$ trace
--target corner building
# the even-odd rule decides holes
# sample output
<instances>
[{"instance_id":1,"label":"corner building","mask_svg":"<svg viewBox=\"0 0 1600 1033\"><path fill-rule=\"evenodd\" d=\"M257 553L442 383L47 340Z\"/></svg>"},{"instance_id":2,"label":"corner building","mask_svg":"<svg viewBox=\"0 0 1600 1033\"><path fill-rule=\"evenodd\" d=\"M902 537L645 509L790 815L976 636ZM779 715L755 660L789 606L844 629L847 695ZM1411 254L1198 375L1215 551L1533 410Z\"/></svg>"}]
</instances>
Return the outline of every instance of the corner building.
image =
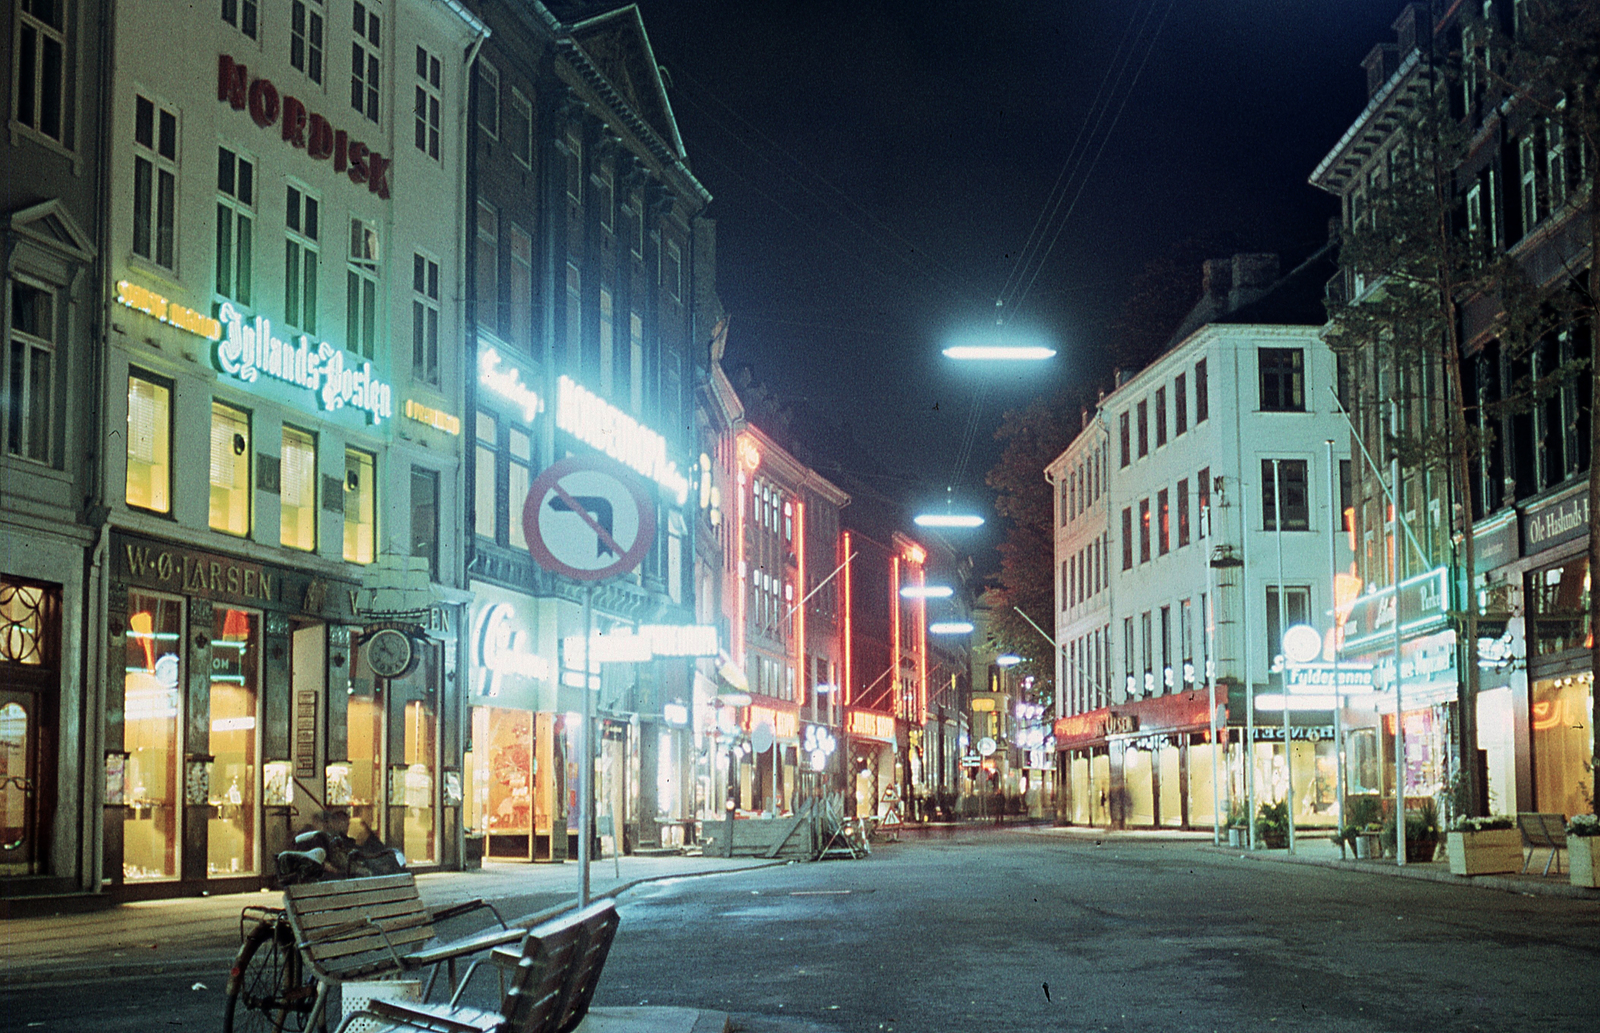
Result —
<instances>
[{"instance_id":1,"label":"corner building","mask_svg":"<svg viewBox=\"0 0 1600 1033\"><path fill-rule=\"evenodd\" d=\"M256 889L272 875L272 858L321 810L345 811L421 868L458 862L462 739L458 653L462 592L459 402L463 392L461 242L467 55L484 30L459 4L388 0L190 6L138 1L118 4L110 102L104 420L107 545L94 566L100 593L91 678L103 681L104 882L121 898Z\"/></svg>"}]
</instances>

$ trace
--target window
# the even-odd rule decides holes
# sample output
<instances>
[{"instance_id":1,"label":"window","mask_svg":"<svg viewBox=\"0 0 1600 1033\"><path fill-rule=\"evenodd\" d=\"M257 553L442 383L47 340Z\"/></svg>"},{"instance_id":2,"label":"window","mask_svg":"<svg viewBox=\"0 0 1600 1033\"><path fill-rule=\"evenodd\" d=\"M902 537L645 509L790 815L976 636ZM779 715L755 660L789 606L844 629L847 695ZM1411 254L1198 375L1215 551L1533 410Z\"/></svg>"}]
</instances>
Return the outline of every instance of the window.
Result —
<instances>
[{"instance_id":1,"label":"window","mask_svg":"<svg viewBox=\"0 0 1600 1033\"><path fill-rule=\"evenodd\" d=\"M1541 192L1538 188L1539 150L1532 125L1518 143L1518 161L1520 173L1520 196L1523 235L1530 234L1544 214L1540 207Z\"/></svg>"},{"instance_id":2,"label":"window","mask_svg":"<svg viewBox=\"0 0 1600 1033\"><path fill-rule=\"evenodd\" d=\"M1186 382L1186 375L1181 373L1175 377L1173 384L1174 428L1174 436L1182 436L1188 430L1188 408Z\"/></svg>"},{"instance_id":3,"label":"window","mask_svg":"<svg viewBox=\"0 0 1600 1033\"><path fill-rule=\"evenodd\" d=\"M525 551L528 544L522 518L522 514L531 485L532 447L532 438L529 432L513 426L508 429L509 458L508 467L508 539L511 547Z\"/></svg>"},{"instance_id":4,"label":"window","mask_svg":"<svg viewBox=\"0 0 1600 1033\"><path fill-rule=\"evenodd\" d=\"M257 0L221 0L221 16L223 21L237 28L245 35L256 39L258 6ZM33 7L46 6L46 0L33 0Z\"/></svg>"},{"instance_id":5,"label":"window","mask_svg":"<svg viewBox=\"0 0 1600 1033\"><path fill-rule=\"evenodd\" d=\"M1196 478L1197 506L1199 522L1198 537L1204 539L1210 532L1210 524L1211 512L1210 502L1211 484L1209 468L1202 468Z\"/></svg>"},{"instance_id":6,"label":"window","mask_svg":"<svg viewBox=\"0 0 1600 1033\"><path fill-rule=\"evenodd\" d=\"M1127 467L1131 461L1130 416L1128 412L1124 412L1120 415L1119 422L1120 454L1120 467Z\"/></svg>"},{"instance_id":7,"label":"window","mask_svg":"<svg viewBox=\"0 0 1600 1033\"><path fill-rule=\"evenodd\" d=\"M1181 548L1189 544L1191 539L1189 484L1188 479L1179 479L1177 486L1176 500L1177 512L1177 546Z\"/></svg>"},{"instance_id":8,"label":"window","mask_svg":"<svg viewBox=\"0 0 1600 1033\"><path fill-rule=\"evenodd\" d=\"M1207 370L1206 359L1202 358L1195 363L1194 370L1195 417L1194 421L1197 425L1208 420L1209 408Z\"/></svg>"},{"instance_id":9,"label":"window","mask_svg":"<svg viewBox=\"0 0 1600 1033\"><path fill-rule=\"evenodd\" d=\"M416 68L417 82L414 88L414 143L418 150L437 160L439 156L439 139L442 90L440 59L420 46L416 46Z\"/></svg>"},{"instance_id":10,"label":"window","mask_svg":"<svg viewBox=\"0 0 1600 1033\"><path fill-rule=\"evenodd\" d=\"M531 234L514 223L510 223L509 230L511 263L509 267L509 324L506 329L508 339L525 351L531 351L533 338L533 294L534 290L533 243Z\"/></svg>"},{"instance_id":11,"label":"window","mask_svg":"<svg viewBox=\"0 0 1600 1033\"><path fill-rule=\"evenodd\" d=\"M498 139L500 134L500 81L497 69L480 57L477 63L477 83L478 87L477 110L478 125L491 139Z\"/></svg>"},{"instance_id":12,"label":"window","mask_svg":"<svg viewBox=\"0 0 1600 1033\"><path fill-rule=\"evenodd\" d=\"M533 136L533 115L531 102L517 90L512 89L510 100L510 113L506 130L506 144L516 159L526 167L531 168L533 164L532 154Z\"/></svg>"},{"instance_id":13,"label":"window","mask_svg":"<svg viewBox=\"0 0 1600 1033\"><path fill-rule=\"evenodd\" d=\"M479 199L477 206L476 243L478 323L496 334L500 332L499 297L498 211L492 204Z\"/></svg>"},{"instance_id":14,"label":"window","mask_svg":"<svg viewBox=\"0 0 1600 1033\"><path fill-rule=\"evenodd\" d=\"M607 164L599 169L594 181L595 195L592 203L598 212L599 226L606 232L613 232L615 224L614 174L612 168Z\"/></svg>"},{"instance_id":15,"label":"window","mask_svg":"<svg viewBox=\"0 0 1600 1033\"><path fill-rule=\"evenodd\" d=\"M663 252L662 269L662 284L668 295L673 301L680 301L682 295L681 272L681 253L677 243L668 241Z\"/></svg>"},{"instance_id":16,"label":"window","mask_svg":"<svg viewBox=\"0 0 1600 1033\"><path fill-rule=\"evenodd\" d=\"M1147 690L1153 688L1154 654L1152 611L1144 611L1141 615L1141 656L1144 679L1143 687Z\"/></svg>"},{"instance_id":17,"label":"window","mask_svg":"<svg viewBox=\"0 0 1600 1033\"><path fill-rule=\"evenodd\" d=\"M1266 411L1304 411L1304 352L1300 349L1263 348L1258 350L1260 377L1260 408Z\"/></svg>"},{"instance_id":18,"label":"window","mask_svg":"<svg viewBox=\"0 0 1600 1033\"><path fill-rule=\"evenodd\" d=\"M380 16L369 4L353 0L353 38L351 46L351 106L375 123L379 121L379 102L381 58L381 29Z\"/></svg>"},{"instance_id":19,"label":"window","mask_svg":"<svg viewBox=\"0 0 1600 1033\"><path fill-rule=\"evenodd\" d=\"M175 111L158 107L152 100L137 95L135 105L135 145L133 253L167 269L175 269L175 219L178 121Z\"/></svg>"},{"instance_id":20,"label":"window","mask_svg":"<svg viewBox=\"0 0 1600 1033\"><path fill-rule=\"evenodd\" d=\"M350 223L350 249L347 270L346 348L366 358L375 358L378 319L377 302L380 244L376 225L353 217Z\"/></svg>"},{"instance_id":21,"label":"window","mask_svg":"<svg viewBox=\"0 0 1600 1033\"><path fill-rule=\"evenodd\" d=\"M209 524L211 529L242 537L249 535L251 512L251 465L250 416L247 412L214 400L212 407L210 450L210 491Z\"/></svg>"},{"instance_id":22,"label":"window","mask_svg":"<svg viewBox=\"0 0 1600 1033\"><path fill-rule=\"evenodd\" d=\"M565 132L562 143L565 161L566 181L568 197L571 202L581 204L582 200L582 141L580 127L570 124Z\"/></svg>"},{"instance_id":23,"label":"window","mask_svg":"<svg viewBox=\"0 0 1600 1033\"><path fill-rule=\"evenodd\" d=\"M320 205L318 199L294 185L286 187L285 323L311 336L317 333L319 264Z\"/></svg>"},{"instance_id":24,"label":"window","mask_svg":"<svg viewBox=\"0 0 1600 1033\"><path fill-rule=\"evenodd\" d=\"M635 190L631 192L629 205L633 215L633 233L631 243L631 250L633 257L638 258L642 257L644 249L645 231L645 214L642 190Z\"/></svg>"},{"instance_id":25,"label":"window","mask_svg":"<svg viewBox=\"0 0 1600 1033\"><path fill-rule=\"evenodd\" d=\"M309 79L319 84L323 82L323 40L324 18L316 6L310 6L303 0L293 0L291 7L290 36L290 59L292 66L306 74Z\"/></svg>"},{"instance_id":26,"label":"window","mask_svg":"<svg viewBox=\"0 0 1600 1033\"><path fill-rule=\"evenodd\" d=\"M65 74L66 63L65 8L64 0L22 0L18 14L15 84L15 118L18 123L62 144L70 144L66 136L64 112L66 99Z\"/></svg>"},{"instance_id":27,"label":"window","mask_svg":"<svg viewBox=\"0 0 1600 1033\"><path fill-rule=\"evenodd\" d=\"M1167 427L1166 388L1157 388L1155 395L1155 418L1156 448L1163 447L1167 442Z\"/></svg>"},{"instance_id":28,"label":"window","mask_svg":"<svg viewBox=\"0 0 1600 1033\"><path fill-rule=\"evenodd\" d=\"M1196 681L1192 650L1193 628L1192 599L1186 598L1180 601L1178 655L1182 665L1182 681L1186 684L1192 684Z\"/></svg>"},{"instance_id":29,"label":"window","mask_svg":"<svg viewBox=\"0 0 1600 1033\"><path fill-rule=\"evenodd\" d=\"M1138 455L1141 459L1149 454L1149 427L1148 400L1140 400L1137 405L1137 433Z\"/></svg>"},{"instance_id":30,"label":"window","mask_svg":"<svg viewBox=\"0 0 1600 1033\"><path fill-rule=\"evenodd\" d=\"M1161 681L1165 689L1169 690L1175 687L1174 682L1172 659L1172 623L1170 606L1162 606L1159 611L1160 631L1160 647Z\"/></svg>"},{"instance_id":31,"label":"window","mask_svg":"<svg viewBox=\"0 0 1600 1033\"><path fill-rule=\"evenodd\" d=\"M1070 513L1069 480L1064 477L1059 484L1060 489L1058 502L1059 520L1061 526L1067 526Z\"/></svg>"},{"instance_id":32,"label":"window","mask_svg":"<svg viewBox=\"0 0 1600 1033\"><path fill-rule=\"evenodd\" d=\"M1270 661L1282 655L1282 634L1288 628L1300 624L1310 624L1310 586L1284 585L1283 596L1283 618L1287 623L1280 623L1279 590L1277 585L1269 585L1266 589L1266 609L1267 655Z\"/></svg>"},{"instance_id":33,"label":"window","mask_svg":"<svg viewBox=\"0 0 1600 1033\"><path fill-rule=\"evenodd\" d=\"M480 411L476 417L476 443L474 485L474 530L477 535L492 540L496 540L498 508L497 489L498 421L494 415Z\"/></svg>"},{"instance_id":34,"label":"window","mask_svg":"<svg viewBox=\"0 0 1600 1033\"><path fill-rule=\"evenodd\" d=\"M1158 540L1158 546L1159 554L1164 555L1170 551L1170 516L1169 493L1168 489L1161 489L1157 494Z\"/></svg>"},{"instance_id":35,"label":"window","mask_svg":"<svg viewBox=\"0 0 1600 1033\"><path fill-rule=\"evenodd\" d=\"M1151 558L1151 512L1149 499L1140 500L1139 507L1140 564L1149 562Z\"/></svg>"},{"instance_id":36,"label":"window","mask_svg":"<svg viewBox=\"0 0 1600 1033\"><path fill-rule=\"evenodd\" d=\"M1134 563L1134 543L1132 521L1132 510L1129 506L1122 509L1122 570L1132 570Z\"/></svg>"},{"instance_id":37,"label":"window","mask_svg":"<svg viewBox=\"0 0 1600 1033\"><path fill-rule=\"evenodd\" d=\"M232 299L244 306L251 306L253 235L253 163L225 147L219 147L215 290L218 296Z\"/></svg>"},{"instance_id":38,"label":"window","mask_svg":"<svg viewBox=\"0 0 1600 1033\"><path fill-rule=\"evenodd\" d=\"M439 268L438 263L421 254L414 254L413 277L413 351L412 360L413 374L417 379L434 386L439 385L439 321L440 313Z\"/></svg>"},{"instance_id":39,"label":"window","mask_svg":"<svg viewBox=\"0 0 1600 1033\"><path fill-rule=\"evenodd\" d=\"M375 560L375 534L376 492L375 457L371 453L347 447L345 453L343 558L348 562L367 564Z\"/></svg>"},{"instance_id":40,"label":"window","mask_svg":"<svg viewBox=\"0 0 1600 1033\"><path fill-rule=\"evenodd\" d=\"M316 489L317 485L316 438L313 433L285 425L283 429L280 462L280 498L281 502L280 543L286 547L310 552L316 550Z\"/></svg>"},{"instance_id":41,"label":"window","mask_svg":"<svg viewBox=\"0 0 1600 1033\"><path fill-rule=\"evenodd\" d=\"M1136 649L1134 617L1125 617L1123 630L1125 685L1127 693L1131 695L1136 691Z\"/></svg>"},{"instance_id":42,"label":"window","mask_svg":"<svg viewBox=\"0 0 1600 1033\"><path fill-rule=\"evenodd\" d=\"M1263 509L1263 530L1277 530L1275 514L1277 502L1281 500L1283 511L1283 529L1292 531L1309 529L1309 503L1307 479L1307 462L1303 460L1262 460ZM1282 474L1281 484L1275 484L1274 465Z\"/></svg>"},{"instance_id":43,"label":"window","mask_svg":"<svg viewBox=\"0 0 1600 1033\"><path fill-rule=\"evenodd\" d=\"M1352 497L1352 471L1351 460L1342 458L1339 462L1339 481L1341 520L1341 531L1349 532L1353 529L1354 511Z\"/></svg>"},{"instance_id":44,"label":"window","mask_svg":"<svg viewBox=\"0 0 1600 1033\"><path fill-rule=\"evenodd\" d=\"M49 464L54 462L55 390L55 372L61 317L56 290L20 279L10 281L10 307L8 352L6 360L4 441L6 454Z\"/></svg>"},{"instance_id":45,"label":"window","mask_svg":"<svg viewBox=\"0 0 1600 1033\"><path fill-rule=\"evenodd\" d=\"M440 546L439 481L438 472L413 466L411 473L410 522L412 557L426 559L430 578L437 583L439 577Z\"/></svg>"},{"instance_id":46,"label":"window","mask_svg":"<svg viewBox=\"0 0 1600 1033\"><path fill-rule=\"evenodd\" d=\"M598 328L599 348L599 389L601 396L608 399L613 396L615 355L614 346L614 302L611 290L604 286L599 289L599 324Z\"/></svg>"},{"instance_id":47,"label":"window","mask_svg":"<svg viewBox=\"0 0 1600 1033\"><path fill-rule=\"evenodd\" d=\"M164 514L170 513L171 463L171 384L130 370L128 389L127 464L125 500L129 506Z\"/></svg>"},{"instance_id":48,"label":"window","mask_svg":"<svg viewBox=\"0 0 1600 1033\"><path fill-rule=\"evenodd\" d=\"M643 322L639 313L633 310L629 315L629 400L632 411L636 414L642 413L643 407L644 379L644 347Z\"/></svg>"},{"instance_id":49,"label":"window","mask_svg":"<svg viewBox=\"0 0 1600 1033\"><path fill-rule=\"evenodd\" d=\"M565 317L567 336L567 359L569 366L575 373L581 368L582 341L581 272L575 263L568 262L566 278L566 298Z\"/></svg>"},{"instance_id":50,"label":"window","mask_svg":"<svg viewBox=\"0 0 1600 1033\"><path fill-rule=\"evenodd\" d=\"M1070 565L1068 560L1062 560L1061 565L1061 610L1067 610L1071 604Z\"/></svg>"}]
</instances>

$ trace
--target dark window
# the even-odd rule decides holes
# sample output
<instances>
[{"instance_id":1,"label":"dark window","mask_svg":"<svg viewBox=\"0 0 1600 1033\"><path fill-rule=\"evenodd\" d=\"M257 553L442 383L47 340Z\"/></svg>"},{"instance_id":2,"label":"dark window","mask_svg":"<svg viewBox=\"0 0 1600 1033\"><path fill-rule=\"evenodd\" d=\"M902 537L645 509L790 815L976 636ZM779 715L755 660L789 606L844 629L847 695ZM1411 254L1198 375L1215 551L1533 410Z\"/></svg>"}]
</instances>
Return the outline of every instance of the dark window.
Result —
<instances>
[{"instance_id":1,"label":"dark window","mask_svg":"<svg viewBox=\"0 0 1600 1033\"><path fill-rule=\"evenodd\" d=\"M1131 463L1130 443L1130 414L1124 411L1119 417L1120 447L1120 467L1126 467Z\"/></svg>"},{"instance_id":2,"label":"dark window","mask_svg":"<svg viewBox=\"0 0 1600 1033\"><path fill-rule=\"evenodd\" d=\"M1167 425L1166 392L1165 388L1158 388L1155 394L1155 425L1156 447L1163 447L1167 442Z\"/></svg>"},{"instance_id":3,"label":"dark window","mask_svg":"<svg viewBox=\"0 0 1600 1033\"><path fill-rule=\"evenodd\" d=\"M15 117L17 122L63 144L71 144L65 133L63 113L68 95L65 81L67 38L65 30L65 2L61 0L23 0L18 18L15 69Z\"/></svg>"},{"instance_id":4,"label":"dark window","mask_svg":"<svg viewBox=\"0 0 1600 1033\"><path fill-rule=\"evenodd\" d=\"M1194 365L1195 423L1198 424L1207 421L1209 414L1208 385L1206 360L1202 358Z\"/></svg>"},{"instance_id":5,"label":"dark window","mask_svg":"<svg viewBox=\"0 0 1600 1033\"><path fill-rule=\"evenodd\" d=\"M411 524L411 556L427 560L430 578L436 582L439 578L440 543L439 496L439 472L413 466L411 473L410 518Z\"/></svg>"},{"instance_id":6,"label":"dark window","mask_svg":"<svg viewBox=\"0 0 1600 1033\"><path fill-rule=\"evenodd\" d=\"M1172 623L1170 606L1161 606L1160 611L1160 637L1162 683L1165 689L1169 690L1175 687L1172 666Z\"/></svg>"},{"instance_id":7,"label":"dark window","mask_svg":"<svg viewBox=\"0 0 1600 1033\"><path fill-rule=\"evenodd\" d=\"M221 16L224 21L237 28L248 37L257 38L257 25L258 5L257 0L221 0ZM36 0L31 4L24 3L24 8L61 7L66 5L60 3L50 3L45 0Z\"/></svg>"},{"instance_id":8,"label":"dark window","mask_svg":"<svg viewBox=\"0 0 1600 1033\"><path fill-rule=\"evenodd\" d=\"M1137 426L1138 456L1142 458L1149 454L1149 435L1148 402L1142 399L1137 405Z\"/></svg>"},{"instance_id":9,"label":"dark window","mask_svg":"<svg viewBox=\"0 0 1600 1033\"><path fill-rule=\"evenodd\" d=\"M166 268L173 268L175 263L175 218L177 155L176 145L177 119L175 112L160 108L150 99L138 95L136 99L133 253Z\"/></svg>"},{"instance_id":10,"label":"dark window","mask_svg":"<svg viewBox=\"0 0 1600 1033\"><path fill-rule=\"evenodd\" d=\"M354 36L351 46L351 106L375 123L379 121L379 108L381 65L381 17L377 12L369 10L361 0L355 0L352 6L352 24Z\"/></svg>"},{"instance_id":11,"label":"dark window","mask_svg":"<svg viewBox=\"0 0 1600 1033\"><path fill-rule=\"evenodd\" d=\"M1181 548L1189 544L1190 540L1190 520L1189 483L1187 479L1183 479L1178 482L1177 489L1177 546Z\"/></svg>"},{"instance_id":12,"label":"dark window","mask_svg":"<svg viewBox=\"0 0 1600 1033\"><path fill-rule=\"evenodd\" d=\"M1060 499L1059 503L1060 515L1060 524L1064 527L1067 523L1070 512L1069 499L1069 486L1068 481L1064 478L1060 484Z\"/></svg>"},{"instance_id":13,"label":"dark window","mask_svg":"<svg viewBox=\"0 0 1600 1033\"><path fill-rule=\"evenodd\" d=\"M1353 508L1351 475L1352 471L1351 460L1342 458L1339 462L1340 490L1341 529L1347 533L1353 529Z\"/></svg>"},{"instance_id":14,"label":"dark window","mask_svg":"<svg viewBox=\"0 0 1600 1033\"><path fill-rule=\"evenodd\" d=\"M1263 510L1263 530L1277 530L1275 513L1278 502L1283 506L1283 530L1307 530L1309 526L1309 502L1307 486L1307 463L1303 460L1278 460L1275 467L1282 472L1281 484L1275 483L1274 460L1262 460Z\"/></svg>"},{"instance_id":15,"label":"dark window","mask_svg":"<svg viewBox=\"0 0 1600 1033\"><path fill-rule=\"evenodd\" d=\"M1151 512L1149 499L1140 500L1139 509L1140 535L1140 563L1147 563L1151 558Z\"/></svg>"},{"instance_id":16,"label":"dark window","mask_svg":"<svg viewBox=\"0 0 1600 1033\"><path fill-rule=\"evenodd\" d=\"M1158 522L1158 544L1159 554L1164 555L1170 551L1170 516L1169 493L1167 489L1161 489L1158 493L1157 500Z\"/></svg>"},{"instance_id":17,"label":"dark window","mask_svg":"<svg viewBox=\"0 0 1600 1033\"><path fill-rule=\"evenodd\" d=\"M1258 351L1260 374L1260 408L1266 411L1304 411L1304 352L1300 349L1279 349L1263 348Z\"/></svg>"},{"instance_id":18,"label":"dark window","mask_svg":"<svg viewBox=\"0 0 1600 1033\"><path fill-rule=\"evenodd\" d=\"M1180 373L1175 377L1173 386L1174 422L1174 436L1180 436L1188 430L1187 388L1185 375Z\"/></svg>"},{"instance_id":19,"label":"dark window","mask_svg":"<svg viewBox=\"0 0 1600 1033\"><path fill-rule=\"evenodd\" d=\"M1134 564L1134 550L1132 520L1132 509L1126 506L1122 511L1122 570L1131 570Z\"/></svg>"},{"instance_id":20,"label":"dark window","mask_svg":"<svg viewBox=\"0 0 1600 1033\"><path fill-rule=\"evenodd\" d=\"M1062 606L1063 611L1070 606L1070 573L1069 562L1064 559L1061 564L1061 584Z\"/></svg>"},{"instance_id":21,"label":"dark window","mask_svg":"<svg viewBox=\"0 0 1600 1033\"><path fill-rule=\"evenodd\" d=\"M302 71L313 81L319 83L323 82L323 17L314 7L310 7L302 0L294 0L291 6L290 39L290 58L292 66Z\"/></svg>"},{"instance_id":22,"label":"dark window","mask_svg":"<svg viewBox=\"0 0 1600 1033\"><path fill-rule=\"evenodd\" d=\"M439 146L442 91L441 60L419 45L416 49L416 69L417 81L414 87L414 145L432 159L439 159Z\"/></svg>"}]
</instances>

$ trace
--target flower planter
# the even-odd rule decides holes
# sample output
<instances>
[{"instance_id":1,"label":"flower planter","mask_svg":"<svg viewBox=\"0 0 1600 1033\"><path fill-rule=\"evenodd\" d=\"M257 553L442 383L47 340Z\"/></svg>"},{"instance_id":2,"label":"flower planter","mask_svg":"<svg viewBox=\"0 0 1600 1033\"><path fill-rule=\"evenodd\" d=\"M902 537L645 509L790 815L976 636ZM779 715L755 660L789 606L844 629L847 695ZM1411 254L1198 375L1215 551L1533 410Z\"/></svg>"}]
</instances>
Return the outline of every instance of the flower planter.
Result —
<instances>
[{"instance_id":1,"label":"flower planter","mask_svg":"<svg viewBox=\"0 0 1600 1033\"><path fill-rule=\"evenodd\" d=\"M1577 836L1569 834L1566 841L1568 854L1569 878L1573 885L1600 889L1600 837Z\"/></svg>"},{"instance_id":2,"label":"flower planter","mask_svg":"<svg viewBox=\"0 0 1600 1033\"><path fill-rule=\"evenodd\" d=\"M1235 827L1229 827L1227 831L1228 833L1228 845L1233 848L1243 847L1246 842L1246 829Z\"/></svg>"},{"instance_id":3,"label":"flower planter","mask_svg":"<svg viewBox=\"0 0 1600 1033\"><path fill-rule=\"evenodd\" d=\"M1467 876L1518 871L1523 864L1523 855L1521 833L1516 829L1492 829L1479 831L1453 831L1448 833L1446 843L1450 870L1453 875Z\"/></svg>"},{"instance_id":4,"label":"flower planter","mask_svg":"<svg viewBox=\"0 0 1600 1033\"><path fill-rule=\"evenodd\" d=\"M1384 855L1383 841L1379 833L1361 833L1356 836L1355 849L1357 859L1381 859Z\"/></svg>"},{"instance_id":5,"label":"flower planter","mask_svg":"<svg viewBox=\"0 0 1600 1033\"><path fill-rule=\"evenodd\" d=\"M1406 863L1410 864L1425 863L1433 861L1437 849L1438 841L1434 838L1421 838L1417 839L1407 838L1406 843Z\"/></svg>"}]
</instances>

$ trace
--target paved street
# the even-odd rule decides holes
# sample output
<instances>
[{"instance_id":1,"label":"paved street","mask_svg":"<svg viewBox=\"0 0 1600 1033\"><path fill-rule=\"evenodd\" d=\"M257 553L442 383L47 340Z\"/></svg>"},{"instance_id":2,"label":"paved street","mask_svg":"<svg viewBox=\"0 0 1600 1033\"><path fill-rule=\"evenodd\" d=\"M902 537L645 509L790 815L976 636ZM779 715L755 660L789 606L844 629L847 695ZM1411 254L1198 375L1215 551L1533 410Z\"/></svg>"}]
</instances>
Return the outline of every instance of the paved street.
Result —
<instances>
[{"instance_id":1,"label":"paved street","mask_svg":"<svg viewBox=\"0 0 1600 1033\"><path fill-rule=\"evenodd\" d=\"M752 1033L1093 1030L1563 1031L1593 1033L1600 990L1600 904L1266 861L1191 843L969 827L934 838L881 845L869 860L802 864L641 885L623 896L622 929L597 998L597 1005L673 1005L722 1009ZM55 1030L220 1029L221 964L199 953L181 973L113 979L108 993L93 979L0 993L8 1028Z\"/></svg>"}]
</instances>

